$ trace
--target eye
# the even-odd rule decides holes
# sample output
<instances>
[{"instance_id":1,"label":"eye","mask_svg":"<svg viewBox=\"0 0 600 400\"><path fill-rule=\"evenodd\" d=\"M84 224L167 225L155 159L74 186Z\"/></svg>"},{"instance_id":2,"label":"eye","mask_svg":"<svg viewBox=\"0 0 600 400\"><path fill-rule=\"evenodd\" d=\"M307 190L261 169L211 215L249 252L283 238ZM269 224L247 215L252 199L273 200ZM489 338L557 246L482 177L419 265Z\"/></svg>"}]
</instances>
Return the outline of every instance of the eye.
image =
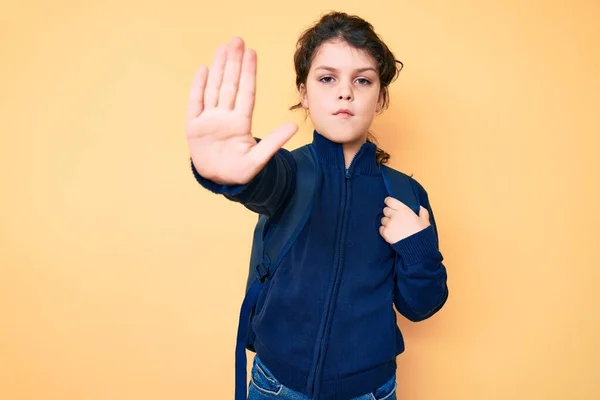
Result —
<instances>
[{"instance_id":1,"label":"eye","mask_svg":"<svg viewBox=\"0 0 600 400\"><path fill-rule=\"evenodd\" d=\"M364 86L370 85L372 84L371 80L370 80L366 78L357 78L356 81L359 85ZM332 76L325 76L319 79L319 81L323 83L332 83L334 79Z\"/></svg>"}]
</instances>

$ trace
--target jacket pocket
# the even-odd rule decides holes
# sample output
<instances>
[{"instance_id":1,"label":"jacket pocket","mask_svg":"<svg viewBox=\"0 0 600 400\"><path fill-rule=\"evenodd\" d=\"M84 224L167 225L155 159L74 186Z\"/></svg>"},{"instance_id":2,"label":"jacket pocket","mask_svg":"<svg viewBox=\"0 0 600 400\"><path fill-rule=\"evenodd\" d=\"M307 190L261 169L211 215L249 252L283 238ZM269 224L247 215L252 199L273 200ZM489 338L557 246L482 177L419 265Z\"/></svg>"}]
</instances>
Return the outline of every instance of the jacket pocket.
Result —
<instances>
[{"instance_id":1,"label":"jacket pocket","mask_svg":"<svg viewBox=\"0 0 600 400\"><path fill-rule=\"evenodd\" d=\"M274 396L279 396L283 389L283 385L278 382L273 376L268 369L264 366L256 354L254 359L251 376L251 384L259 391L267 395Z\"/></svg>"}]
</instances>

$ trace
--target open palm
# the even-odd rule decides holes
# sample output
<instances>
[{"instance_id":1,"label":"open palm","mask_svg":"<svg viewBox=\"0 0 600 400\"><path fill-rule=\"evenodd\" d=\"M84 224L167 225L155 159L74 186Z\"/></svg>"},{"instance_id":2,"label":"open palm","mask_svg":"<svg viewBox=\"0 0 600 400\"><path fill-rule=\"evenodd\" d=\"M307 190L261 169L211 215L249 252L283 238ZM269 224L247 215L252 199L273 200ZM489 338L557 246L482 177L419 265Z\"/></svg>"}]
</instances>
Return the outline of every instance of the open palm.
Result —
<instances>
[{"instance_id":1,"label":"open palm","mask_svg":"<svg viewBox=\"0 0 600 400\"><path fill-rule=\"evenodd\" d=\"M245 49L244 40L235 36L227 46L223 45L217 49L210 70L202 65L195 74L190 92L186 116L186 130L188 146L194 166L200 175L221 184L245 184L258 174L271 158L297 131L297 125L292 123L280 126L263 139L257 142L251 132L252 119L256 90L256 53L251 49Z\"/></svg>"}]
</instances>

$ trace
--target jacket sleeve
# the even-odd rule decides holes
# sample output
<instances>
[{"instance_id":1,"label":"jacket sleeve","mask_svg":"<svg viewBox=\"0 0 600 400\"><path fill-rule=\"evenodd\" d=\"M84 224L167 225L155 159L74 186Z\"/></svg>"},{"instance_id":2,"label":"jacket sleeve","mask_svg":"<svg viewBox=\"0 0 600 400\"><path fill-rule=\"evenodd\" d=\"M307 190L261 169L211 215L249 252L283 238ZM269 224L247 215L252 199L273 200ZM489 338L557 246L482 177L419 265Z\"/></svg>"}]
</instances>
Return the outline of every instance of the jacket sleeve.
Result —
<instances>
[{"instance_id":1,"label":"jacket sleeve","mask_svg":"<svg viewBox=\"0 0 600 400\"><path fill-rule=\"evenodd\" d=\"M249 182L243 185L220 185L201 176L190 159L191 167L194 176L199 184L211 192L224 195L229 200L243 204L247 209L272 219L292 195L295 189L297 166L294 157L290 151L281 148L269 161L261 171Z\"/></svg>"},{"instance_id":2,"label":"jacket sleeve","mask_svg":"<svg viewBox=\"0 0 600 400\"><path fill-rule=\"evenodd\" d=\"M415 191L419 193L420 203L429 213L431 225L421 231L416 233L393 244L392 248L396 251L395 276L395 288L394 303L398 312L413 322L425 320L441 309L448 298L447 272L443 262L443 257L439 249L439 244L437 228L426 190L415 180L411 179Z\"/></svg>"}]
</instances>

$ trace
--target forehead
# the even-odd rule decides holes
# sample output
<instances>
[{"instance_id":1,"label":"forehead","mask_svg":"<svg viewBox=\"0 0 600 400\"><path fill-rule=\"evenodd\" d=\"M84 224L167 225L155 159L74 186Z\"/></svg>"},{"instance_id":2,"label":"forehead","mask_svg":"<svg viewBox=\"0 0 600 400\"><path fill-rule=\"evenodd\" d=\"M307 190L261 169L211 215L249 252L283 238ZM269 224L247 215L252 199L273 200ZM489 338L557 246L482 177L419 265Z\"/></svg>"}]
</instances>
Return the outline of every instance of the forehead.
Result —
<instances>
[{"instance_id":1,"label":"forehead","mask_svg":"<svg viewBox=\"0 0 600 400\"><path fill-rule=\"evenodd\" d=\"M343 41L337 40L323 43L316 51L312 62L311 69L324 65L338 69L356 69L370 67L377 68L376 61L366 50L356 48Z\"/></svg>"}]
</instances>

